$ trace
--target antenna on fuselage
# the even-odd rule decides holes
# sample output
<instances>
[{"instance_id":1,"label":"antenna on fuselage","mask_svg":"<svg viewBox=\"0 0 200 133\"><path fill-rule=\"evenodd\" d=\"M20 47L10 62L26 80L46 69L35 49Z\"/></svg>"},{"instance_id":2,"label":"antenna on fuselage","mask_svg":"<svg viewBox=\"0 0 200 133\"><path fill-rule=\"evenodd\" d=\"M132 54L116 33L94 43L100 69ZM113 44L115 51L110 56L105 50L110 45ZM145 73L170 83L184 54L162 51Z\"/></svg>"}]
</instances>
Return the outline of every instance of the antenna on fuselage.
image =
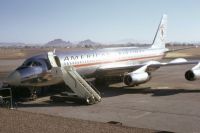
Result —
<instances>
[{"instance_id":1,"label":"antenna on fuselage","mask_svg":"<svg viewBox=\"0 0 200 133\"><path fill-rule=\"evenodd\" d=\"M56 49L54 49L53 52L54 55L56 50Z\"/></svg>"}]
</instances>

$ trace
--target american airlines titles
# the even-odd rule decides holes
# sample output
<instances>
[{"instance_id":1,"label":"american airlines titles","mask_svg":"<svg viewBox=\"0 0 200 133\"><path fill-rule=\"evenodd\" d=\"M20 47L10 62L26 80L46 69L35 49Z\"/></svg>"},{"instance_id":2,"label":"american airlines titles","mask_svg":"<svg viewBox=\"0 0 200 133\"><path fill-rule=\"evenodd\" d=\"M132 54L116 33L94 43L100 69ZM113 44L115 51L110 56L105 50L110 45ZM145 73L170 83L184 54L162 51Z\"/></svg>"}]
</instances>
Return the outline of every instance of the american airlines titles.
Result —
<instances>
[{"instance_id":1,"label":"american airlines titles","mask_svg":"<svg viewBox=\"0 0 200 133\"><path fill-rule=\"evenodd\" d=\"M134 51L128 50L124 51L126 50L122 51L112 52L103 52L95 53L97 52L84 54L78 55L70 55L65 57L64 60L64 61L68 61L81 60L93 59L96 58L96 59L98 58L102 60L103 59L110 57L116 58L121 55L126 55L133 52Z\"/></svg>"}]
</instances>

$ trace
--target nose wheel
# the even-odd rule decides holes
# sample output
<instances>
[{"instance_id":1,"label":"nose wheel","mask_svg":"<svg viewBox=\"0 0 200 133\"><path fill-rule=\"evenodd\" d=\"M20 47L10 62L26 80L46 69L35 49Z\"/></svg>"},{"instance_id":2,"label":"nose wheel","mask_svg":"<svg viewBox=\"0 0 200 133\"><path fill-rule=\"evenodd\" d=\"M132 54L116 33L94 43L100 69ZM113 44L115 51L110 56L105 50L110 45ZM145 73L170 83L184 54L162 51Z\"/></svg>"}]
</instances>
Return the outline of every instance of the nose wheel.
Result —
<instances>
[{"instance_id":1,"label":"nose wheel","mask_svg":"<svg viewBox=\"0 0 200 133\"><path fill-rule=\"evenodd\" d=\"M30 92L30 100L36 100L37 98L37 90L34 86L33 88L29 88Z\"/></svg>"}]
</instances>

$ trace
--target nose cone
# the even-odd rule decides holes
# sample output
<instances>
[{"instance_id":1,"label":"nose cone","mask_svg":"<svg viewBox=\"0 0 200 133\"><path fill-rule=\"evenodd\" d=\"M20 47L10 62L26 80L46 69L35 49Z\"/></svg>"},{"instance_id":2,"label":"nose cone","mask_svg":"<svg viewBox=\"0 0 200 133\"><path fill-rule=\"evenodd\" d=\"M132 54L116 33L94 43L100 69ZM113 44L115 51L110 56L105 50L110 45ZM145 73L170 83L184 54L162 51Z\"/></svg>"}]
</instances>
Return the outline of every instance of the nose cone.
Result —
<instances>
[{"instance_id":1,"label":"nose cone","mask_svg":"<svg viewBox=\"0 0 200 133\"><path fill-rule=\"evenodd\" d=\"M12 72L9 76L8 76L6 80L7 84L15 86L19 86L20 84L21 79L20 81L21 78L20 73L17 71Z\"/></svg>"}]
</instances>

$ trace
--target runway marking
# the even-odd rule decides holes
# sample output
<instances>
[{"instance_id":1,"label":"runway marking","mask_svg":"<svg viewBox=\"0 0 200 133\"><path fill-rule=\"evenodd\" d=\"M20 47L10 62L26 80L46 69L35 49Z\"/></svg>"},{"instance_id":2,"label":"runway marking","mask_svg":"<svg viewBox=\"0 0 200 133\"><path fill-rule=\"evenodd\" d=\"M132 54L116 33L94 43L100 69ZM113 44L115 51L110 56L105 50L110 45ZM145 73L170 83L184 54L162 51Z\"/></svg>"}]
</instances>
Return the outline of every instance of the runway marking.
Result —
<instances>
[{"instance_id":1,"label":"runway marking","mask_svg":"<svg viewBox=\"0 0 200 133\"><path fill-rule=\"evenodd\" d=\"M131 118L137 119L143 117L147 115L152 114L152 112L146 112L140 115L134 116Z\"/></svg>"},{"instance_id":2,"label":"runway marking","mask_svg":"<svg viewBox=\"0 0 200 133\"><path fill-rule=\"evenodd\" d=\"M169 89L169 87L165 86L159 86L161 87L156 87L156 89Z\"/></svg>"}]
</instances>

